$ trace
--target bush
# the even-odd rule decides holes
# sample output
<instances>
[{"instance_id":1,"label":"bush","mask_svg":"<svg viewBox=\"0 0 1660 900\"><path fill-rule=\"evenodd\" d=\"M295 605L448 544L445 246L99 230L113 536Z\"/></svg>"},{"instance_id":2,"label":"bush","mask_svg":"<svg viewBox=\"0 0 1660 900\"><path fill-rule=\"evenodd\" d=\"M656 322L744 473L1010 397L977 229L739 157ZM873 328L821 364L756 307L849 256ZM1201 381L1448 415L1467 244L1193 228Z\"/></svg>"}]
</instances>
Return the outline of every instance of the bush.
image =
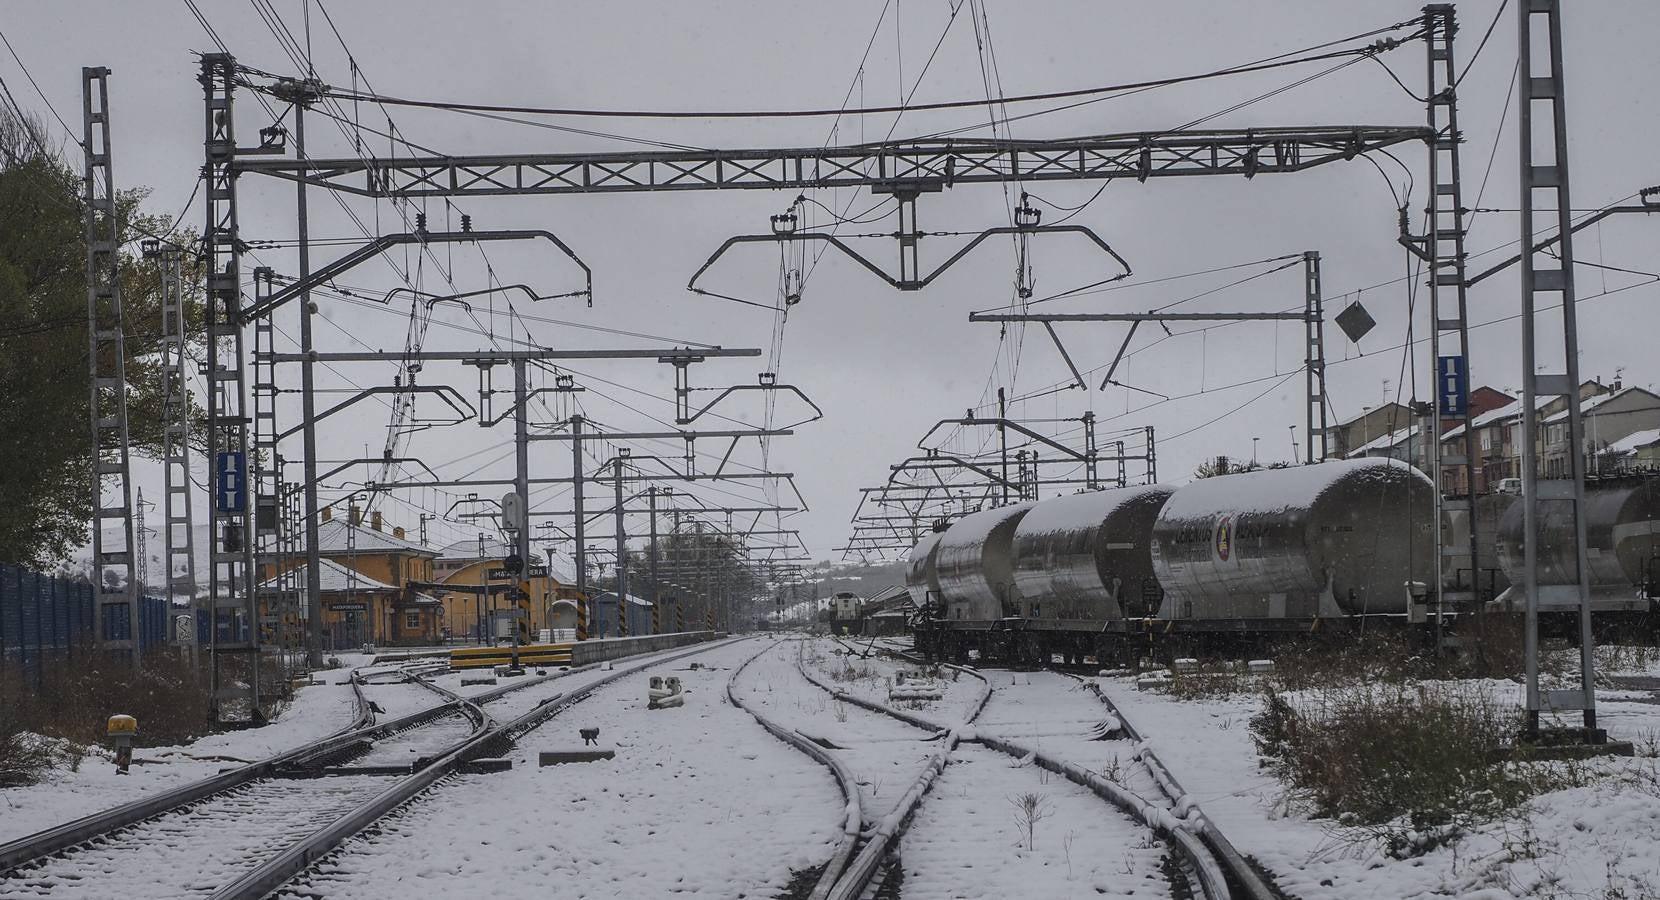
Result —
<instances>
[{"instance_id":1,"label":"bush","mask_svg":"<svg viewBox=\"0 0 1660 900\"><path fill-rule=\"evenodd\" d=\"M1415 856L1451 841L1472 826L1497 817L1548 785L1549 776L1516 763L1494 762L1494 753L1513 737L1518 721L1514 710L1501 706L1489 694L1375 681L1330 688L1301 703L1271 689L1249 727L1265 765L1290 789L1292 801L1317 817L1328 817L1381 841L1390 855Z\"/></svg>"},{"instance_id":2,"label":"bush","mask_svg":"<svg viewBox=\"0 0 1660 900\"><path fill-rule=\"evenodd\" d=\"M16 722L0 721L0 789L34 784L43 778L64 756L57 743L41 736L22 730Z\"/></svg>"},{"instance_id":3,"label":"bush","mask_svg":"<svg viewBox=\"0 0 1660 900\"><path fill-rule=\"evenodd\" d=\"M0 699L0 718L9 728L84 744L104 744L108 717L118 713L136 716L140 727L138 746L168 745L189 742L209 732L207 678L196 679L187 664L159 652L148 657L143 668L135 671L123 661L96 654L47 663L38 680L31 674L25 682L12 670L4 674L8 680L35 688L25 693L7 691Z\"/></svg>"}]
</instances>

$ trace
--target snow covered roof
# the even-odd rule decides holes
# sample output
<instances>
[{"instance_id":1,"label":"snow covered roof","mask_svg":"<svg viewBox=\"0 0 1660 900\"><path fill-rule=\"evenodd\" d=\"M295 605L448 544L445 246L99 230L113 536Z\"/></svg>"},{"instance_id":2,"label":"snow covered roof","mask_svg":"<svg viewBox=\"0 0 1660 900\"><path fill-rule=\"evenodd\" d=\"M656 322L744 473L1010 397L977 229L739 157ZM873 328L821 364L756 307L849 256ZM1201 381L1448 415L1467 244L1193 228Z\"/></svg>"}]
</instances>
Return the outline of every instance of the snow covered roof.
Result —
<instances>
[{"instance_id":1,"label":"snow covered roof","mask_svg":"<svg viewBox=\"0 0 1660 900\"><path fill-rule=\"evenodd\" d=\"M1416 436L1419 430L1415 424L1386 434L1350 451L1347 455L1348 458L1359 458L1368 456L1371 452L1392 449Z\"/></svg>"},{"instance_id":2,"label":"snow covered roof","mask_svg":"<svg viewBox=\"0 0 1660 900\"><path fill-rule=\"evenodd\" d=\"M1522 408L1520 400L1516 400L1473 417L1471 423L1474 428L1478 429L1494 424L1520 417ZM1461 424L1445 432L1443 440L1455 438L1464 433L1464 426ZM1543 406L1552 398L1546 398L1537 406Z\"/></svg>"},{"instance_id":3,"label":"snow covered roof","mask_svg":"<svg viewBox=\"0 0 1660 900\"><path fill-rule=\"evenodd\" d=\"M319 546L323 554L368 553L402 553L427 556L436 556L438 552L418 542L396 537L388 531L382 531L360 525L351 525L344 519L337 518L320 524L319 530Z\"/></svg>"},{"instance_id":4,"label":"snow covered roof","mask_svg":"<svg viewBox=\"0 0 1660 900\"><path fill-rule=\"evenodd\" d=\"M501 559L513 552L513 548L499 539L487 538L483 544L483 554L480 553L480 544L477 537L454 542L445 546L438 551L438 557L451 560Z\"/></svg>"},{"instance_id":5,"label":"snow covered roof","mask_svg":"<svg viewBox=\"0 0 1660 900\"><path fill-rule=\"evenodd\" d=\"M346 566L326 558L321 559L320 584L322 592L344 592L348 590L377 591L395 591L399 588L355 571ZM307 569L303 564L291 571L291 590L305 591ZM278 576L274 576L257 586L259 591L274 591L278 589Z\"/></svg>"},{"instance_id":6,"label":"snow covered roof","mask_svg":"<svg viewBox=\"0 0 1660 900\"><path fill-rule=\"evenodd\" d=\"M1660 442L1660 429L1645 429L1634 433L1610 444L1607 449L1607 453L1622 455L1635 453L1638 449L1650 446Z\"/></svg>"},{"instance_id":7,"label":"snow covered roof","mask_svg":"<svg viewBox=\"0 0 1660 900\"><path fill-rule=\"evenodd\" d=\"M1627 387L1610 393L1597 395L1583 400L1580 405L1581 415L1592 415L1600 407L1618 398L1635 393L1647 394L1651 397L1655 396L1644 389L1635 387ZM1544 420L1548 425L1567 420L1569 410L1565 409L1551 415Z\"/></svg>"}]
</instances>

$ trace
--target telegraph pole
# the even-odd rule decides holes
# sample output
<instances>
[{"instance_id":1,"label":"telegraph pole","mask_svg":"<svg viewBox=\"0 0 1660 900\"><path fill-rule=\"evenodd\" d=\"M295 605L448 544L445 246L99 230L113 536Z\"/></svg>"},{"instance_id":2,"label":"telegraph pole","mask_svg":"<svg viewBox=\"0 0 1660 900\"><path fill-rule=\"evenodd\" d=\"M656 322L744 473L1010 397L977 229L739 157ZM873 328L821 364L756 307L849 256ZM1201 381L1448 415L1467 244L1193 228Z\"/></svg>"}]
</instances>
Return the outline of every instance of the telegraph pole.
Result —
<instances>
[{"instance_id":1,"label":"telegraph pole","mask_svg":"<svg viewBox=\"0 0 1660 900\"><path fill-rule=\"evenodd\" d=\"M573 470L574 540L574 561L579 610L579 621L585 620L589 611L585 541L584 484L584 468L582 452L584 417L578 414L571 417ZM585 628L579 630L578 639L585 639L587 635Z\"/></svg>"},{"instance_id":2,"label":"telegraph pole","mask_svg":"<svg viewBox=\"0 0 1660 900\"><path fill-rule=\"evenodd\" d=\"M320 584L321 574L319 502L317 478L317 440L315 416L315 367L313 334L314 303L308 283L300 292L300 323L302 431L303 462L307 629L306 634L307 666L320 669L323 661L323 615ZM306 285L310 271L308 183L302 178L296 182L296 200L299 279ZM320 86L312 79L295 82L293 92L295 155L302 162L306 161L304 113L311 103L321 96Z\"/></svg>"},{"instance_id":3,"label":"telegraph pole","mask_svg":"<svg viewBox=\"0 0 1660 900\"><path fill-rule=\"evenodd\" d=\"M657 497L659 488L653 487L648 490L649 505L648 561L650 574L651 590L650 602L652 603L653 621L657 626L654 630L661 633L662 612L660 608L661 594L659 587L657 513Z\"/></svg>"},{"instance_id":4,"label":"telegraph pole","mask_svg":"<svg viewBox=\"0 0 1660 900\"><path fill-rule=\"evenodd\" d=\"M514 621L513 644L517 649L522 634L528 627L529 568L531 564L529 516L529 443L527 361L521 358L513 360L515 408L515 478L514 489L517 496L517 516L509 523L504 509L504 523L513 528L514 552L522 568L517 572L509 571L509 575L517 585L514 608L521 618ZM516 650L514 664L518 665Z\"/></svg>"},{"instance_id":5,"label":"telegraph pole","mask_svg":"<svg viewBox=\"0 0 1660 900\"><path fill-rule=\"evenodd\" d=\"M615 480L616 571L615 590L617 605L617 623L616 636L624 637L629 635L627 593L627 555L624 501L624 465L630 454L629 448L619 448L618 454L613 461Z\"/></svg>"}]
</instances>

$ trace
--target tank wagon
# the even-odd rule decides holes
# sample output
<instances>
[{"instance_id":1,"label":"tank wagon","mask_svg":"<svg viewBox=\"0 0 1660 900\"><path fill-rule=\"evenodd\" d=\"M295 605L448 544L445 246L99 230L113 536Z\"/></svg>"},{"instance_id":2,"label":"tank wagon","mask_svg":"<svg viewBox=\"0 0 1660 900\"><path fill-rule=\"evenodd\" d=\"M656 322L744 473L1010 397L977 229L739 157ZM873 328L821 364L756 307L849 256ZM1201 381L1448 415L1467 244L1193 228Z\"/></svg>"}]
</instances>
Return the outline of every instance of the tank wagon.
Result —
<instances>
[{"instance_id":1,"label":"tank wagon","mask_svg":"<svg viewBox=\"0 0 1660 900\"><path fill-rule=\"evenodd\" d=\"M1352 626L1364 619L1423 620L1426 585L1433 577L1434 486L1425 475L1399 461L1373 458L1218 476L1176 488L1159 485L1106 490L977 512L918 544L911 556L908 583L928 613L918 631L919 644L947 656L965 657L969 650L1014 661L1095 655L1104 660L1142 654L1154 640L1169 644L1251 640L1259 636Z\"/></svg>"},{"instance_id":2,"label":"tank wagon","mask_svg":"<svg viewBox=\"0 0 1660 900\"><path fill-rule=\"evenodd\" d=\"M945 602L944 617L952 621L988 622L1023 615L1014 578L1013 535L1019 523L1034 504L1023 503L980 511L960 519L941 535L934 553L934 577L939 584L940 596Z\"/></svg>"},{"instance_id":3,"label":"tank wagon","mask_svg":"<svg viewBox=\"0 0 1660 900\"><path fill-rule=\"evenodd\" d=\"M1652 624L1660 613L1660 606L1654 598L1660 595L1660 483L1648 477L1593 480L1586 485L1584 509L1592 606L1600 627L1642 626ZM1539 582L1545 585L1572 583L1575 564L1568 503L1541 503L1541 548L1538 560ZM1525 602L1523 579L1523 504L1517 502L1504 511L1497 532L1497 559L1510 588L1498 597L1495 606L1520 610ZM1552 598L1542 597L1542 612L1551 613Z\"/></svg>"},{"instance_id":4,"label":"tank wagon","mask_svg":"<svg viewBox=\"0 0 1660 900\"><path fill-rule=\"evenodd\" d=\"M1167 619L1291 619L1408 613L1414 591L1421 598L1434 573L1434 486L1424 474L1402 462L1372 459L1335 462L1295 468L1259 470L1197 481L1173 493L1152 527L1153 567L1167 595L1159 617Z\"/></svg>"}]
</instances>

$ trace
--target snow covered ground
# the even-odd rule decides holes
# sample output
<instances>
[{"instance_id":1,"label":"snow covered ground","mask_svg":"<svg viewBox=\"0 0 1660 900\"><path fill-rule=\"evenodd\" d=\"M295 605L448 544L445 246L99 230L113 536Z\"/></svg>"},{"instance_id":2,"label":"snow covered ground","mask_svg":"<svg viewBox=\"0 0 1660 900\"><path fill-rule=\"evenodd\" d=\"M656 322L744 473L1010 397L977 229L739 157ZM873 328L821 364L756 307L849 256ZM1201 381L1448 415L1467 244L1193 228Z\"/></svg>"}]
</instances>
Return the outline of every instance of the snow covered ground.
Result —
<instances>
[{"instance_id":1,"label":"snow covered ground","mask_svg":"<svg viewBox=\"0 0 1660 900\"><path fill-rule=\"evenodd\" d=\"M296 895L377 898L464 896L544 898L753 897L773 895L789 882L793 870L815 866L829 857L837 831L841 797L828 770L765 732L749 715L726 701L725 686L731 671L771 642L763 638L730 644L626 678L604 688L526 737L512 750L513 769L505 773L456 777L378 827L374 835L351 841L296 888ZM599 727L601 746L617 750L612 761L538 767L538 751L582 747L578 730ZM646 682L651 674L677 674L686 686L686 704L678 709L646 710Z\"/></svg>"},{"instance_id":2,"label":"snow covered ground","mask_svg":"<svg viewBox=\"0 0 1660 900\"><path fill-rule=\"evenodd\" d=\"M1131 678L1096 679L1204 810L1241 852L1253 856L1274 873L1282 889L1302 899L1467 897L1494 900L1507 898L1660 897L1660 764L1655 758L1599 759L1583 765L1594 777L1589 786L1540 794L1511 817L1483 827L1459 841L1418 858L1399 860L1327 820L1314 820L1286 808L1284 790L1276 779L1262 770L1247 726L1261 701L1252 694L1209 700L1177 700L1157 691L1139 691ZM1616 737L1651 743L1660 733L1660 705L1625 698L1653 699L1652 694L1599 691L1599 721ZM1521 686L1505 681L1458 683L1519 704Z\"/></svg>"},{"instance_id":3,"label":"snow covered ground","mask_svg":"<svg viewBox=\"0 0 1660 900\"><path fill-rule=\"evenodd\" d=\"M908 664L880 655L850 657L836 641L765 637L720 645L608 685L518 743L511 772L452 777L380 826L349 843L297 886L294 896L365 897L453 896L538 897L779 896L797 873L825 862L839 834L841 798L829 771L769 734L724 697L728 677L741 662L759 654L735 684L740 695L769 717L830 747L854 771L867 824L886 816L943 744L925 731L832 697L797 671L797 655L825 684L947 726L959 724L979 702L983 682L969 676L942 679L940 700L891 700L888 691ZM1212 821L1296 898L1660 898L1660 761L1653 756L1585 762L1580 786L1539 795L1512 815L1417 859L1397 860L1352 834L1288 808L1282 786L1260 768L1248 725L1261 700L1251 692L1216 699L1179 700L1119 676L1092 679L1140 730ZM1169 850L1146 828L1070 781L985 747L967 742L955 750L899 845L903 898L1162 897L1171 891L1162 866ZM20 836L315 740L347 725L354 714L348 669L327 672L266 728L209 736L189 746L141 749L127 778L99 755L34 787L0 791L0 841ZM183 816L125 832L106 854L142 855L146 871L200 872L193 889L211 889L239 867L238 848L251 860L282 835L301 832L349 805L358 786L386 782L353 778L319 780L322 791L260 787L213 801L241 810L288 809L284 815ZM999 735L1103 775L1161 806L1166 803L1128 741L1110 734L1113 716L1094 694L1066 675L985 670L992 693L970 734ZM1660 695L1627 685L1599 692L1599 723L1653 755L1660 741ZM484 710L500 722L650 657L560 675L488 704ZM403 664L342 658L378 676L365 690L390 719L444 702L434 690L392 680ZM537 751L581 746L578 729L592 726L618 755L614 761L538 768ZM74 897L79 869L97 860L71 857L1 889ZM467 729L461 718L383 747L361 763L397 762L434 742L448 744ZM645 710L647 677L678 674L689 690L683 709ZM130 896L174 896L185 887L175 879L138 877ZM1503 680L1449 684L1518 703L1520 686ZM514 683L460 688L460 673L442 673L434 682L467 695ZM1028 840L1019 805L1029 795L1039 815ZM1660 665L1645 657L1621 674L1660 675Z\"/></svg>"},{"instance_id":4,"label":"snow covered ground","mask_svg":"<svg viewBox=\"0 0 1660 900\"><path fill-rule=\"evenodd\" d=\"M1101 897L1169 897L1169 885L1159 868L1166 849L1149 831L1080 786L995 750L964 743L927 796L901 842L899 852L904 871L902 895L906 900L956 900L960 898L1068 900ZM1032 841L1028 846L1020 803L1027 795L1036 796Z\"/></svg>"},{"instance_id":5,"label":"snow covered ground","mask_svg":"<svg viewBox=\"0 0 1660 900\"><path fill-rule=\"evenodd\" d=\"M320 684L298 688L292 701L270 725L262 728L213 734L185 746L135 749L131 775L118 776L105 751L98 747L73 771L60 769L38 785L0 789L0 841L11 840L99 811L171 789L239 765L267 758L324 737L349 725L355 716L355 700L348 682L349 670L332 670L319 675ZM425 696L428 707L443 702L437 694L412 685Z\"/></svg>"},{"instance_id":6,"label":"snow covered ground","mask_svg":"<svg viewBox=\"0 0 1660 900\"><path fill-rule=\"evenodd\" d=\"M903 898L1116 897L1169 897L1171 887L1161 867L1167 850L1150 830L1090 792L1031 763L967 742L957 748L900 841ZM1075 681L1053 673L986 672L986 680L945 672L940 700L923 702L891 701L886 693L901 671L915 672L916 667L885 656L844 656L836 643L815 640L803 659L820 677L840 689L950 727L963 723L989 685L992 692L972 732L1003 735L1087 768L1112 771L1134 790L1157 797L1150 776L1134 777L1133 763L1118 767L1117 756L1128 759L1132 751L1125 741L1092 739L1107 718L1098 700ZM860 729L900 725L893 719L858 709ZM841 752L856 772L866 771L859 742ZM867 801L866 818L886 815L892 803L873 808ZM901 725L914 738L925 736L917 728Z\"/></svg>"},{"instance_id":7,"label":"snow covered ground","mask_svg":"<svg viewBox=\"0 0 1660 900\"><path fill-rule=\"evenodd\" d=\"M867 822L887 816L939 749L937 742L924 740L931 736L912 726L852 704L838 701L805 679L796 667L797 641L785 641L756 660L745 672L737 686L740 696L770 719L823 744L829 744L854 773L860 790L862 810ZM835 667L830 651L836 646L828 641L814 641L807 657ZM874 685L882 684L882 676L874 674L863 677ZM924 709L916 714L944 720L944 716ZM855 682L833 682L846 691Z\"/></svg>"}]
</instances>

